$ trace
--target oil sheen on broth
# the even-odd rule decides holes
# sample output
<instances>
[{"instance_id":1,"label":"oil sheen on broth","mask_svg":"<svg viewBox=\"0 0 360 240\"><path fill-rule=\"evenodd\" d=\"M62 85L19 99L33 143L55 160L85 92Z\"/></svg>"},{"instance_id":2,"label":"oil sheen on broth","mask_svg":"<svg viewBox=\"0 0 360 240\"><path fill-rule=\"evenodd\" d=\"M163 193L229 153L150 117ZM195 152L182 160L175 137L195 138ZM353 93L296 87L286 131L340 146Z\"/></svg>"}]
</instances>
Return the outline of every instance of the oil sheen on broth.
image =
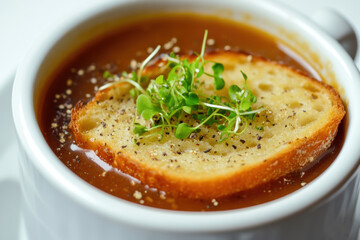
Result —
<instances>
[{"instance_id":1,"label":"oil sheen on broth","mask_svg":"<svg viewBox=\"0 0 360 240\"><path fill-rule=\"evenodd\" d=\"M79 148L74 142L71 132L68 128L72 107L80 100L90 100L99 88L107 80L102 77L105 70L114 73L129 72L135 69L149 54L157 45L161 44L161 51L168 53L172 51L178 54L185 54L200 51L204 31L208 28L209 34L206 49L210 51L215 50L231 50L244 51L251 54L264 57L290 66L313 76L315 71L304 62L293 59L290 55L283 51L284 45L271 36L249 27L231 21L208 16L201 16L186 14L171 14L137 20L107 35L97 39L90 45L68 57L69 60L64 62L53 75L49 85L43 91L43 105L39 107L38 120L44 136L52 150L65 165L85 181L102 190L117 197L140 204L159 208L190 211L208 211L233 209L256 205L276 199L292 192L306 185L324 171L331 163L337 155L342 144L344 132L344 122L340 126L338 136L331 147L312 166L246 192L241 192L232 196L209 200L197 200L182 198L174 198L159 190L150 188L131 177L110 166L97 157L94 152Z\"/></svg>"}]
</instances>

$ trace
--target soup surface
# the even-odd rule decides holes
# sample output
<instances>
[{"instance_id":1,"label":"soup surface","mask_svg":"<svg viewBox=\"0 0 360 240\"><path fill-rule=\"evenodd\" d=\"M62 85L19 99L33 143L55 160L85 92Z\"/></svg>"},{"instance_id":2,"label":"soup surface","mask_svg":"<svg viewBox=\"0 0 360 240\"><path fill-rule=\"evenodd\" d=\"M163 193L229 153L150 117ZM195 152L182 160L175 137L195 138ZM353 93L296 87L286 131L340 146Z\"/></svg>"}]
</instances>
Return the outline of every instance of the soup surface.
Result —
<instances>
[{"instance_id":1,"label":"soup surface","mask_svg":"<svg viewBox=\"0 0 360 240\"><path fill-rule=\"evenodd\" d=\"M42 132L50 147L62 162L77 175L92 185L110 194L129 201L144 205L167 209L193 211L203 211L224 210L240 208L256 205L276 199L292 192L306 185L323 172L332 162L340 150L344 135L344 123L340 124L339 132L333 144L312 166L256 188L227 197L209 200L196 200L179 197L174 198L159 190L150 188L137 180L112 167L98 158L94 152L78 147L74 141L72 134L68 127L72 107L80 100L90 100L102 85L107 81L103 76L106 71L116 74L125 71L129 72L136 69L140 64L158 44L162 45L162 53L168 53L185 54L194 52L200 52L204 31L208 28L209 34L206 47L207 51L222 49L229 50L238 50L273 60L300 70L313 77L319 78L315 71L298 56L275 38L257 30L234 22L214 17L185 14L173 14L141 19L120 28L116 31L95 40L85 49L81 49L68 58L53 76L49 84L43 92L42 100L43 105L39 108L38 119Z\"/></svg>"}]
</instances>

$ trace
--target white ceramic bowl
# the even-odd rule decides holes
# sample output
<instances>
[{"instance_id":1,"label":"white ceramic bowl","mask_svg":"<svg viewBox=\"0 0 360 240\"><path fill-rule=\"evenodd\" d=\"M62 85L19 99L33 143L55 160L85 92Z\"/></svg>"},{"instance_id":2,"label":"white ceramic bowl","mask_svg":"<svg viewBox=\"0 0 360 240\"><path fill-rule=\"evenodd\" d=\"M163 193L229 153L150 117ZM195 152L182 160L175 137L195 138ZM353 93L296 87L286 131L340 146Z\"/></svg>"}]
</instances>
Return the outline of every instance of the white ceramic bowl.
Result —
<instances>
[{"instance_id":1,"label":"white ceramic bowl","mask_svg":"<svg viewBox=\"0 0 360 240\"><path fill-rule=\"evenodd\" d=\"M355 207L359 192L359 173L358 169L360 152L360 112L357 106L360 102L360 76L352 60L339 44L320 30L313 22L291 10L267 1L238 0L206 1L174 1L124 0L116 2L106 2L99 6L87 9L56 26L38 41L19 66L13 89L13 114L20 146L20 160L24 200L23 209L27 232L30 239L182 239L309 239L354 239L357 235L359 224L354 217ZM316 67L326 79L338 89L348 109L348 125L345 142L341 151L334 163L320 176L302 189L277 200L256 206L237 210L214 212L187 212L163 210L137 205L104 193L80 179L58 160L45 141L39 128L34 111L38 94L46 78L69 53L85 42L113 27L112 23L137 13L161 11L194 12L214 14L244 22L266 31L280 38L293 48L301 48L305 60Z\"/></svg>"}]
</instances>

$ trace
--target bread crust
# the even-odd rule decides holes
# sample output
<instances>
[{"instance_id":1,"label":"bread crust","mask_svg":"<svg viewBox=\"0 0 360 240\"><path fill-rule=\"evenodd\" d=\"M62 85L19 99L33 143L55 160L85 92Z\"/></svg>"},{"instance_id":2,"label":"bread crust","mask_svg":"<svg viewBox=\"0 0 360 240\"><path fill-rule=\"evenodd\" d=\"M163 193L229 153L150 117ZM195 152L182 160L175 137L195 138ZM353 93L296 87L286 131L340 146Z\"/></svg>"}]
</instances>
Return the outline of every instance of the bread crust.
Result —
<instances>
[{"instance_id":1,"label":"bread crust","mask_svg":"<svg viewBox=\"0 0 360 240\"><path fill-rule=\"evenodd\" d=\"M295 70L277 63L242 53L228 52L219 52L206 54L206 59L212 60L233 58L240 59L246 59L251 58L252 63L270 64L273 68L280 68L284 71L292 72L296 75L303 75L311 86L315 85L324 91L333 103L331 117L321 128L316 129L302 138L295 138L290 142L284 143L280 150L275 149L274 153L263 159L252 164L249 164L238 169L232 169L219 174L205 174L202 176L193 176L169 173L166 169L151 165L146 161L142 161L138 159L137 155L132 152L127 152L120 149L116 149L100 140L90 140L88 136L84 134L80 126L81 119L88 110L96 107L98 101L102 101L107 98L109 93L115 88L129 89L128 85L123 83L112 86L97 93L93 100L86 104L80 102L73 108L72 113L70 126L77 144L84 148L94 150L99 157L105 161L123 172L132 176L138 179L145 184L163 191L174 196L185 196L190 198L209 199L221 197L252 188L269 181L277 179L291 172L298 171L314 160L330 146L336 135L338 126L345 114L344 106L338 93L330 86L313 78L305 77L305 75ZM161 70L155 64L145 69L145 74L156 74ZM191 60L194 57L187 57Z\"/></svg>"}]
</instances>

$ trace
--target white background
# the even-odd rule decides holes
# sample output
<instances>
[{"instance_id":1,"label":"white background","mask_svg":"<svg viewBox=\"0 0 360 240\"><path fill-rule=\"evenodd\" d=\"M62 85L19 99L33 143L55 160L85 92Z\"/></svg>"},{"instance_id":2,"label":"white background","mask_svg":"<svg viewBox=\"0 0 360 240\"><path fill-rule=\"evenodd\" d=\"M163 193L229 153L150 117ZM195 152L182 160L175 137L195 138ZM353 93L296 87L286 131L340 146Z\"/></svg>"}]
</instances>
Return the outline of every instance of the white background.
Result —
<instances>
[{"instance_id":1,"label":"white background","mask_svg":"<svg viewBox=\"0 0 360 240\"><path fill-rule=\"evenodd\" d=\"M53 23L64 18L73 12L78 11L90 4L99 4L102 0L0 0L0 81L8 77L15 71L17 64L26 51L37 38L46 33L46 29L51 28ZM360 0L276 0L307 15L310 15L320 9L329 8L336 10L346 18L352 25L360 37ZM356 64L360 67L360 58L356 58Z\"/></svg>"},{"instance_id":2,"label":"white background","mask_svg":"<svg viewBox=\"0 0 360 240\"><path fill-rule=\"evenodd\" d=\"M101 4L101 0L0 0L0 239L26 239L18 223L21 219L18 214L20 202L20 189L18 185L1 184L2 177L13 172L17 172L16 158L14 156L17 152L15 141L15 133L12 125L10 104L11 90L11 84L17 65L26 52L31 46L32 43L45 34L47 29L51 28L55 22L60 21L74 12L79 11L88 5L97 4ZM309 16L321 9L328 8L335 10L348 20L353 27L358 36L358 46L360 46L360 0L275 0ZM360 69L360 57L356 57L355 62ZM253 0L256 1L270 1L268 0Z\"/></svg>"}]
</instances>

